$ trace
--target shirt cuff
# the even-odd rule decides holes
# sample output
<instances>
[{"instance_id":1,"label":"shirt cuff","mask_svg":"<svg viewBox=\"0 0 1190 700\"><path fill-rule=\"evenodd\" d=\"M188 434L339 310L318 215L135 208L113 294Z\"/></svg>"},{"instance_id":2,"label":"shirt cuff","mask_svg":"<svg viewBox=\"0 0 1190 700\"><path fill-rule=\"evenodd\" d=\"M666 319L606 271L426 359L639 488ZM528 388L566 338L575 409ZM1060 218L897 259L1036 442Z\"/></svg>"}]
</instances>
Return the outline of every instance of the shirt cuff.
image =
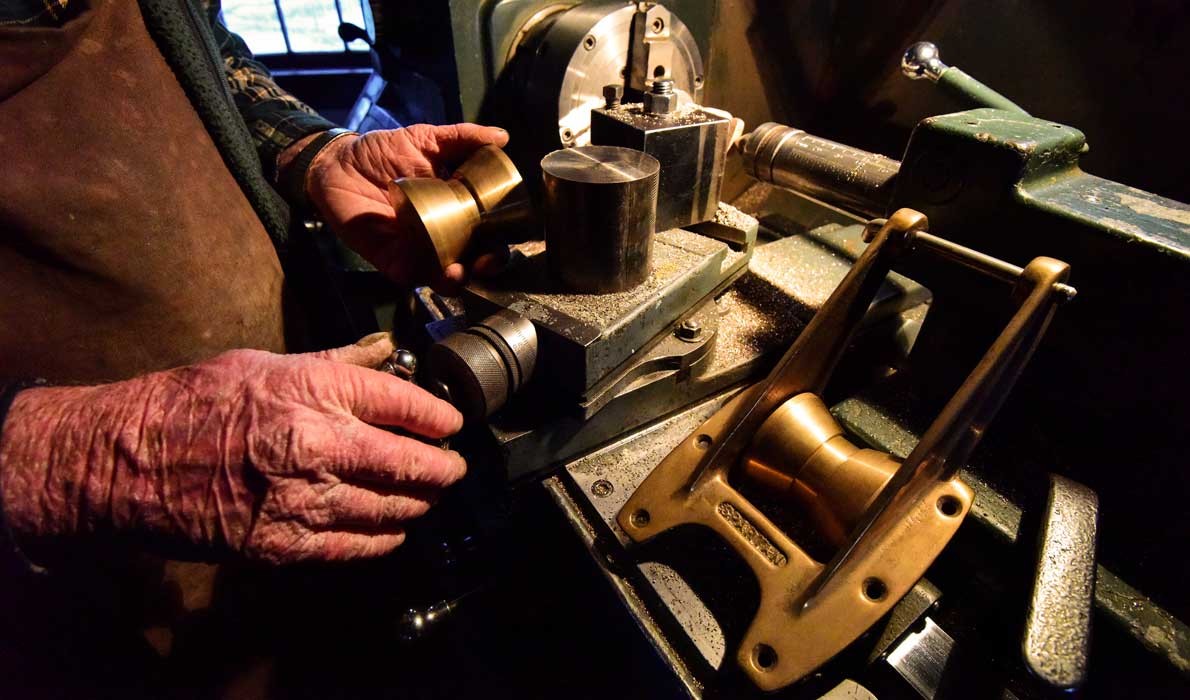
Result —
<instances>
[{"instance_id":1,"label":"shirt cuff","mask_svg":"<svg viewBox=\"0 0 1190 700\"><path fill-rule=\"evenodd\" d=\"M336 128L336 124L318 115L296 110L289 110L282 112L274 112L259 118L247 120L263 167L263 173L270 182L277 182L277 160L281 153L294 143L310 135ZM300 204L298 201L290 204Z\"/></svg>"}]
</instances>

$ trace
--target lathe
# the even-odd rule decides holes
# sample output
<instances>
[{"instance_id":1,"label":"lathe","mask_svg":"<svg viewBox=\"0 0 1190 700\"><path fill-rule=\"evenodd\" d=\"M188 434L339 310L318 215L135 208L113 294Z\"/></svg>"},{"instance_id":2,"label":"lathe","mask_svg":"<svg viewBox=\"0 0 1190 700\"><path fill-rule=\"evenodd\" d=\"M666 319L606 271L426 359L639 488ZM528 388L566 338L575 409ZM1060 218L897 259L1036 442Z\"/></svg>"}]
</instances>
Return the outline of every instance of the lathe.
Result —
<instances>
[{"instance_id":1,"label":"lathe","mask_svg":"<svg viewBox=\"0 0 1190 700\"><path fill-rule=\"evenodd\" d=\"M400 70L440 89L437 102L403 106L502 126L512 134L509 147L480 150L449 179L392 182L439 266L509 242L514 252L503 272L446 297L425 287L398 301L370 290L375 317L404 347L390 369L453 401L469 420L451 446L468 456L471 475L411 537L407 553L433 572L401 598L391 629L414 659L474 674L474 657L527 670L479 673L494 692L643 697L1041 697L1066 694L1184 697L1190 665L1185 556L1187 482L1176 438L1190 416L1177 366L1185 352L1190 279L1190 206L1082 171L1087 139L1079 129L1029 112L921 42L902 48L901 79L951 105L917 122L897 159L771 121L746 124L730 77L749 71L730 55L707 57L715 3L581 3L507 0L451 3L423 22L451 34L453 54L405 55ZM510 632L510 622L581 609L595 621L561 621L567 651L493 651L491 625L514 635L510 645L559 645L544 627Z\"/></svg>"}]
</instances>

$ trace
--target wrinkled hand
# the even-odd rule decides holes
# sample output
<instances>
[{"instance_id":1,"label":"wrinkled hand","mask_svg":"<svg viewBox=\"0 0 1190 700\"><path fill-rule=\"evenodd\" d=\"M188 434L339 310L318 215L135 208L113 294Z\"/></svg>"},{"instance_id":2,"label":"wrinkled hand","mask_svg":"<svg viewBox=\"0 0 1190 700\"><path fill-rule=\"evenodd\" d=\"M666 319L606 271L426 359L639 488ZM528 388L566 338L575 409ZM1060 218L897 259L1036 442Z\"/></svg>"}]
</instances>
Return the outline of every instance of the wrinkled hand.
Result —
<instances>
[{"instance_id":1,"label":"wrinkled hand","mask_svg":"<svg viewBox=\"0 0 1190 700\"><path fill-rule=\"evenodd\" d=\"M305 560L341 560L387 553L403 542L405 522L426 512L438 491L462 477L466 467L460 455L373 426L397 426L426 437L443 437L460 429L463 420L455 409L408 382L371 369L393 350L386 337L370 336L356 345L311 355L281 355L249 350L230 351L203 363L102 386L28 389L17 395L5 424L0 449L0 491L6 516L18 539L69 536L100 532L125 532L199 549L206 555L237 553L251 559L277 563Z\"/></svg>"},{"instance_id":2,"label":"wrinkled hand","mask_svg":"<svg viewBox=\"0 0 1190 700\"><path fill-rule=\"evenodd\" d=\"M463 266L456 263L446 269L444 279L440 277L433 251L418 249L410 231L410 223L398 220L388 196L388 183L400 177L447 177L476 149L489 144L504 146L508 140L507 132L501 129L470 124L439 126L421 124L399 129L368 132L361 136L347 136L334 141L321 152L311 165L307 181L307 193L325 222L354 250L399 284L461 282L467 274ZM476 268L495 265L494 258L474 262Z\"/></svg>"}]
</instances>

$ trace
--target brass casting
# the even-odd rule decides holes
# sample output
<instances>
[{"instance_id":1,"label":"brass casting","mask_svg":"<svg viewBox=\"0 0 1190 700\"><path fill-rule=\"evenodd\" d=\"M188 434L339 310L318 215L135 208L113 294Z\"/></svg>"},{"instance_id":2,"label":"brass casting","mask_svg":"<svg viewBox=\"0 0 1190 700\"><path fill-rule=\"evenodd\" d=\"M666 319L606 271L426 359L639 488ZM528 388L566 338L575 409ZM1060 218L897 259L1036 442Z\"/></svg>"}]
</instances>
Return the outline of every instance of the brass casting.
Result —
<instances>
[{"instance_id":1,"label":"brass casting","mask_svg":"<svg viewBox=\"0 0 1190 700\"><path fill-rule=\"evenodd\" d=\"M850 272L765 380L738 395L671 452L637 489L617 516L617 523L635 543L682 524L704 524L726 540L754 571L761 591L759 608L737 651L737 662L749 678L763 690L776 690L804 677L841 651L884 615L915 584L957 530L971 507L973 492L953 474L964 463L1041 338L1058 303L1072 297L1075 290L1064 284L1069 267L1056 259L1036 258L1023 270L925 233L926 216L903 208L886 221L877 221L868 231L870 243ZM914 248L1003 279L1013 276L1015 297L1022 300L1015 315L904 462L886 454L853 446L819 399L836 364L894 261ZM795 497L837 550L827 564L814 560L730 484L729 474Z\"/></svg>"},{"instance_id":2,"label":"brass casting","mask_svg":"<svg viewBox=\"0 0 1190 700\"><path fill-rule=\"evenodd\" d=\"M508 217L500 215L512 210L522 212L522 179L514 164L500 148L489 144L479 149L446 180L435 178L401 178L389 183L389 199L400 218L414 223L422 240L413 243L431 248L442 269L459 260L464 254L478 227L487 220L499 218L506 225Z\"/></svg>"}]
</instances>

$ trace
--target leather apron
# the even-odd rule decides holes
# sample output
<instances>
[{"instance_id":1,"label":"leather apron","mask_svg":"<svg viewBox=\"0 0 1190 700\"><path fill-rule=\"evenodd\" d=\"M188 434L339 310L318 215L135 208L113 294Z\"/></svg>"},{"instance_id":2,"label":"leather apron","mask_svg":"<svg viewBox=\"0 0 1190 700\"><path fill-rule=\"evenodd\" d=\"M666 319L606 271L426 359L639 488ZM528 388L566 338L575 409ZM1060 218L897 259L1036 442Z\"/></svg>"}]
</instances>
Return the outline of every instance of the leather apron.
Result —
<instances>
[{"instance_id":1,"label":"leather apron","mask_svg":"<svg viewBox=\"0 0 1190 700\"><path fill-rule=\"evenodd\" d=\"M146 28L134 0L91 0L90 7L61 27L0 27L0 379L41 377L57 383L110 381L198 361L235 347L284 351L281 266L271 241ZM159 585L160 565L147 560L128 561L100 549L78 552L76 568L7 595L0 623L14 635L0 644L1 691L27 696L87 696L121 690L123 695L156 697L179 682L160 667L172 634L164 627L209 602L214 567L171 563L165 586ZM146 625L155 653L149 653L139 634L127 634Z\"/></svg>"},{"instance_id":2,"label":"leather apron","mask_svg":"<svg viewBox=\"0 0 1190 700\"><path fill-rule=\"evenodd\" d=\"M234 347L284 351L281 267L270 239L144 25L136 1L92 0L90 8L60 28L0 26L0 378L39 377L55 382L89 382L113 380L198 361Z\"/></svg>"}]
</instances>

